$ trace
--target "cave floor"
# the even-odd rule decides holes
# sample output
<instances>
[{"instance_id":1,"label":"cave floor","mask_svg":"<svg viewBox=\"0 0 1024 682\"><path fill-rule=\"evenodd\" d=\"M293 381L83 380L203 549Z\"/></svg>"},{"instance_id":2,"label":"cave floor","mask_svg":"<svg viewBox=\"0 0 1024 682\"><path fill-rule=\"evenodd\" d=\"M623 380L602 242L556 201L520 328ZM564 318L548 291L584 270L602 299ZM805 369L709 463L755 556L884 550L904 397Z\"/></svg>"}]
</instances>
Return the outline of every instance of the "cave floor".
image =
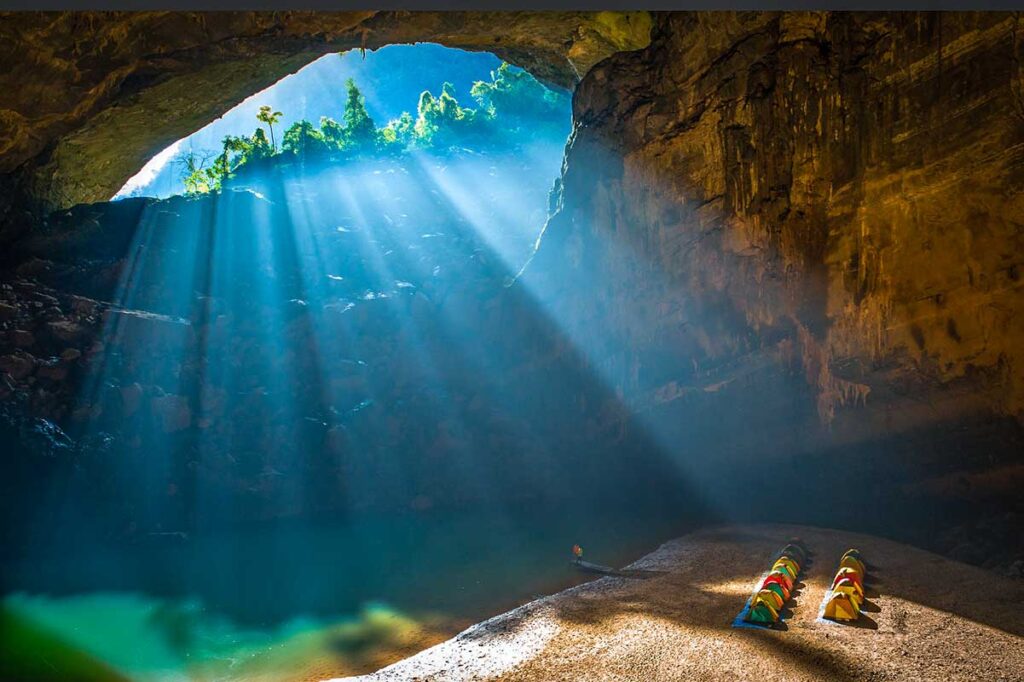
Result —
<instances>
[{"instance_id":1,"label":"cave floor","mask_svg":"<svg viewBox=\"0 0 1024 682\"><path fill-rule=\"evenodd\" d=\"M825 680L1024 680L1024 583L891 541L864 535L801 526L751 525L710 528L671 541L629 567L651 572L646 579L601 578L525 605L470 628L454 638L360 680ZM787 604L791 611L782 630L733 629L731 625L775 551L792 535L804 539L813 556L798 578L803 584ZM858 547L868 563L868 608L855 626L817 620L819 608L843 550Z\"/></svg>"}]
</instances>

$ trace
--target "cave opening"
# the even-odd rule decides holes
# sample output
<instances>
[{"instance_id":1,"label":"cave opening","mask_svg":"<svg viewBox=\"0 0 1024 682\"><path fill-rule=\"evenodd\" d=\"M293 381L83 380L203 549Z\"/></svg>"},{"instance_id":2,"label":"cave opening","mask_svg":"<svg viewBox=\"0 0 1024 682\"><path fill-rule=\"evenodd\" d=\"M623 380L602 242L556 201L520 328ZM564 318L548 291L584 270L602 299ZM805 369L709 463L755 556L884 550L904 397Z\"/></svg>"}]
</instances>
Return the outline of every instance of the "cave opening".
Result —
<instances>
[{"instance_id":1,"label":"cave opening","mask_svg":"<svg viewBox=\"0 0 1024 682\"><path fill-rule=\"evenodd\" d=\"M72 400L52 412L50 442L76 465L30 460L10 477L6 505L31 507L12 534L17 558L4 565L6 608L47 628L120 671L142 676L180 672L243 679L329 660L334 674L375 670L407 647L422 648L536 592L579 582L568 567L549 558L564 551L565 538L600 543L605 557L621 561L693 523L692 505L672 466L641 435L625 437L629 413L530 287L517 281L558 201L557 183L571 120L569 92L548 87L491 55L420 44L323 56L157 154L107 202L80 205L54 218L53 235L93 222L98 239L75 253L88 264L56 275L62 286L75 291L86 329L68 329L67 346L88 335L87 364ZM223 663L242 654L255 660L236 670ZM42 479L48 484L30 491L20 484ZM552 355L561 338L571 349Z\"/></svg>"},{"instance_id":2,"label":"cave opening","mask_svg":"<svg viewBox=\"0 0 1024 682\"><path fill-rule=\"evenodd\" d=\"M1021 171L1016 17L994 13L266 13L2 14L0 29L17 67L0 76L0 201L0 679L322 678L369 672L420 651L368 678L586 679L874 678L1012 677L1021 667L1024 481ZM861 577L860 590L834 582L838 562Z\"/></svg>"}]
</instances>

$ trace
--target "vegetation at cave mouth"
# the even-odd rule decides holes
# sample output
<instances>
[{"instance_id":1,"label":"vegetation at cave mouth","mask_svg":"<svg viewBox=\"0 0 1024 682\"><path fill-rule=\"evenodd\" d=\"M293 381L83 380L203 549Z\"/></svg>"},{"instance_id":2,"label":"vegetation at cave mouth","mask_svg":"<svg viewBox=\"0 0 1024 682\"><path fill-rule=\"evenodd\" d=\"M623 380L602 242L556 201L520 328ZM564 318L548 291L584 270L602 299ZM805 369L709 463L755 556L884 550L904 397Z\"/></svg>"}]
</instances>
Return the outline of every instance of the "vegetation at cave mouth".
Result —
<instances>
[{"instance_id":1,"label":"vegetation at cave mouth","mask_svg":"<svg viewBox=\"0 0 1024 682\"><path fill-rule=\"evenodd\" d=\"M354 80L350 78L345 82L345 107L340 122L325 116L316 124L305 119L297 121L282 132L277 126L283 113L262 105L256 117L260 124L251 135L226 135L219 150L190 150L180 153L175 160L187 193L194 195L218 191L233 179L254 170L300 163L343 163L354 159L399 157L411 153L426 153L442 156L464 152L475 153L512 150L536 138L560 134L564 125L563 114L568 108L568 94L547 88L528 73L503 62L487 81L476 81L470 92L476 108L461 105L451 83L445 82L436 96L428 90L420 94L415 117L407 111L379 127L367 110L365 98Z\"/></svg>"}]
</instances>

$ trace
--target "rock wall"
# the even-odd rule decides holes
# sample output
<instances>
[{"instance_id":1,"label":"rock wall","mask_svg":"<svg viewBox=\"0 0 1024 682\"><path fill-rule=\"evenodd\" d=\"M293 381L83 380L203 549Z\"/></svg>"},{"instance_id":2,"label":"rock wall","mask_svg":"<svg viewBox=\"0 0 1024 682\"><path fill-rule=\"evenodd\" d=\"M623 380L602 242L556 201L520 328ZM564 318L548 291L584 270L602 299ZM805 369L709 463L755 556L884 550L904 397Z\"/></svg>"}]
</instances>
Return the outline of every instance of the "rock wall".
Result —
<instances>
[{"instance_id":1,"label":"rock wall","mask_svg":"<svg viewBox=\"0 0 1024 682\"><path fill-rule=\"evenodd\" d=\"M574 104L576 126L564 169L561 210L549 223L527 276L575 330L603 329L597 360L621 393L675 421L695 409L686 398L698 394L734 413L752 393L757 395L746 417L723 421L715 436L732 443L776 405L780 418L753 434L749 447L761 452L817 451L992 414L1024 418L1024 322L1021 317L1024 129L1017 16L1007 14L681 13L658 16L649 48L615 55L592 70L577 89ZM795 405L795 376L808 388ZM813 418L799 405L811 401Z\"/></svg>"},{"instance_id":2,"label":"rock wall","mask_svg":"<svg viewBox=\"0 0 1024 682\"><path fill-rule=\"evenodd\" d=\"M304 163L282 164L234 178L221 193L197 198L135 199L79 206L55 216L19 244L21 264L0 275L0 441L7 442L0 492L0 536L8 546L29 542L38 528L77 532L77 514L97 519L104 536L129 541L152 531L185 530L275 518L507 508L510 512L542 508L638 509L676 503L686 488L637 429L631 431L605 414L616 402L558 342L558 330L522 290L505 288L514 273L479 228L510 229L499 205L471 219L432 188L442 163L450 183L480 171L479 158L448 155L423 168L407 159L361 160L306 173ZM494 183L510 183L531 168L520 154L492 158ZM367 177L387 177L387 188L356 204L339 197L338 186L364 187ZM539 177L519 198L543 207L549 183ZM32 509L40 525L14 523L24 508Z\"/></svg>"},{"instance_id":3,"label":"rock wall","mask_svg":"<svg viewBox=\"0 0 1024 682\"><path fill-rule=\"evenodd\" d=\"M494 15L274 15L93 17L110 38L74 47L73 16L41 23L7 44L20 45L36 84L83 83L61 104L35 112L24 109L26 86L13 74L0 90L16 138L0 148L11 177L30 180L33 196L55 205L109 195L150 153L270 81L328 49L366 45L426 38L454 46L493 50L559 83L582 75L574 97L574 130L566 155L557 210L511 295L537 299L560 332L551 334L565 363L599 379L613 400L572 409L602 443L614 433L645 431L714 509L800 490L793 505L815 510L797 518L825 523L822 509L856 525L865 509L878 504L877 523L920 509L922 496L1003 510L1014 504L1024 448L1024 326L1021 307L1024 123L1019 18L1001 13L751 13L635 15L524 15L514 24ZM126 160L95 157L105 129L116 130L131 150ZM190 43L168 53L145 45L162 21ZM152 113L183 109L187 115L154 126Z\"/></svg>"}]
</instances>

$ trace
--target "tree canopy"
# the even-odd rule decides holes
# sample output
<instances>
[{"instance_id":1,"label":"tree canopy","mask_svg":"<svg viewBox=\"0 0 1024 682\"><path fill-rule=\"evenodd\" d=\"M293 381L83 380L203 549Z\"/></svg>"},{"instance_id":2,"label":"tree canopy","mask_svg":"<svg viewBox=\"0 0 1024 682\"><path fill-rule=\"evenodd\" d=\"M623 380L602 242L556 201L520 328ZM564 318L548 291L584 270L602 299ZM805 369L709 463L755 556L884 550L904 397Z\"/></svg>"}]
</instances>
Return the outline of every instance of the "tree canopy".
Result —
<instances>
[{"instance_id":1,"label":"tree canopy","mask_svg":"<svg viewBox=\"0 0 1024 682\"><path fill-rule=\"evenodd\" d=\"M322 116L318 126L307 120L297 121L285 130L279 148L274 128L284 114L263 105L255 118L267 128L258 127L251 136L225 136L220 151L189 152L179 155L178 160L187 193L194 194L219 190L225 182L245 167L255 163L286 163L314 158L341 160L368 156L399 155L415 149L442 155L460 149L512 149L539 134L550 134L567 126L568 96L565 92L550 90L523 70L504 63L486 81L477 81L469 92L477 108L461 106L452 83L443 83L438 96L426 90L419 96L415 117L407 111L379 128L366 108L365 98L353 79L347 79L341 122Z\"/></svg>"}]
</instances>

